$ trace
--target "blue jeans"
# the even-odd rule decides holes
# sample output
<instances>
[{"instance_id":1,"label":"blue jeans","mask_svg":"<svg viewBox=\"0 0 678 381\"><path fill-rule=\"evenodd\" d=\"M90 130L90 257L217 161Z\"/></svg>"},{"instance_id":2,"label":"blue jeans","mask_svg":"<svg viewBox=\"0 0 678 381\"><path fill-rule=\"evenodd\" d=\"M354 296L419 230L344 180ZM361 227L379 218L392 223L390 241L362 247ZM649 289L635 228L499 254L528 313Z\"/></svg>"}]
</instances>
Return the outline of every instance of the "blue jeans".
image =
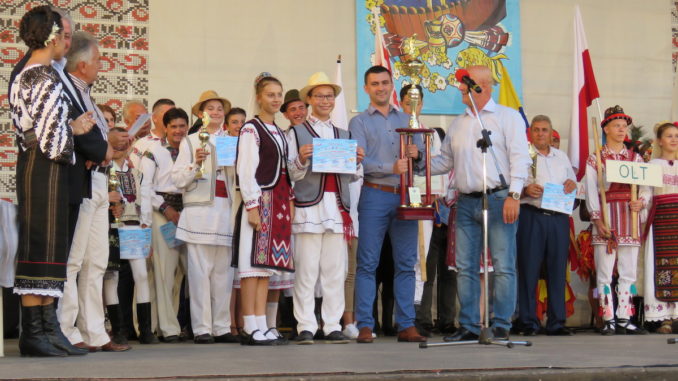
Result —
<instances>
[{"instance_id":1,"label":"blue jeans","mask_svg":"<svg viewBox=\"0 0 678 381\"><path fill-rule=\"evenodd\" d=\"M479 281L480 260L482 253L482 199L460 195L457 204L456 229L456 262L459 272L457 276L458 292L461 307L459 318L460 325L473 333L479 334L481 321L479 307L480 289L481 285ZM491 326L504 328L508 330L511 326L511 318L515 310L516 302L516 233L518 223L508 224L503 223L503 206L509 190L504 190L489 195L488 236L490 253L494 269L493 316L491 320Z\"/></svg>"},{"instance_id":2,"label":"blue jeans","mask_svg":"<svg viewBox=\"0 0 678 381\"><path fill-rule=\"evenodd\" d=\"M394 272L395 322L401 331L414 325L415 313L414 306L415 274L414 268L417 262L417 248L418 226L417 221L408 221L396 219L396 210L400 203L400 196L368 187L363 187L361 193L358 209L359 215L359 233L355 287L355 316L358 323L358 328L368 327L374 330L373 305L376 294L375 272L379 263L381 249L385 234L388 230L393 248Z\"/></svg>"}]
</instances>

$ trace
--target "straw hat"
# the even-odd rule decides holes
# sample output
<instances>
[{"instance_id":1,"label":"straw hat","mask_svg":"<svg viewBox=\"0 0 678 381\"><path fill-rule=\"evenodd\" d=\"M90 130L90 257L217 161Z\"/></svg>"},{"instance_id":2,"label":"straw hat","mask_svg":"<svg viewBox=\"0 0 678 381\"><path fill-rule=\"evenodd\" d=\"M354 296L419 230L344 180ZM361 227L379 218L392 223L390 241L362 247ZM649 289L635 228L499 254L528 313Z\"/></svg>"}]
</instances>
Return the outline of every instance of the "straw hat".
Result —
<instances>
[{"instance_id":1,"label":"straw hat","mask_svg":"<svg viewBox=\"0 0 678 381\"><path fill-rule=\"evenodd\" d=\"M330 81L328 76L323 72L316 72L310 77L306 86L300 90L300 96L301 100L306 102L308 94L313 88L324 85L332 87L334 91L335 96L341 92L341 87L335 84Z\"/></svg>"},{"instance_id":2,"label":"straw hat","mask_svg":"<svg viewBox=\"0 0 678 381\"><path fill-rule=\"evenodd\" d=\"M206 102L212 100L217 100L221 101L224 109L224 113L226 114L230 111L231 107L231 102L227 99L219 96L216 91L212 90L207 90L202 93L198 101L191 109L193 115L199 118L198 114L201 106Z\"/></svg>"}]
</instances>

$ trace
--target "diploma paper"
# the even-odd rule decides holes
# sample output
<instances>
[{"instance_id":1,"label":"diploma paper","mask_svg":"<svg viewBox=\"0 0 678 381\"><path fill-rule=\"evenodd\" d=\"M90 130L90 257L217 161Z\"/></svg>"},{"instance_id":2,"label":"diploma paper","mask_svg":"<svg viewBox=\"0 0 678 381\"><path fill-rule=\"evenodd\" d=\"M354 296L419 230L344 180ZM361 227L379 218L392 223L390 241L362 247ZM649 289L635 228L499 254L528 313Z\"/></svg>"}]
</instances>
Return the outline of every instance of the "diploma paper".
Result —
<instances>
[{"instance_id":1,"label":"diploma paper","mask_svg":"<svg viewBox=\"0 0 678 381\"><path fill-rule=\"evenodd\" d=\"M177 227L174 223L170 221L160 227L161 233L167 244L169 248L174 248L183 244L183 241L176 239L176 231Z\"/></svg>"},{"instance_id":2,"label":"diploma paper","mask_svg":"<svg viewBox=\"0 0 678 381\"><path fill-rule=\"evenodd\" d=\"M541 208L563 213L570 215L573 209L576 191L572 191L571 193L567 194L564 193L564 187L562 184L548 183L544 183L544 190L542 198Z\"/></svg>"},{"instance_id":3,"label":"diploma paper","mask_svg":"<svg viewBox=\"0 0 678 381\"><path fill-rule=\"evenodd\" d=\"M355 174L357 170L357 141L348 139L327 139L313 138L312 172Z\"/></svg>"},{"instance_id":4,"label":"diploma paper","mask_svg":"<svg viewBox=\"0 0 678 381\"><path fill-rule=\"evenodd\" d=\"M120 247L120 259L139 259L149 257L151 246L151 228L141 228L137 226L130 226L128 227L118 228Z\"/></svg>"},{"instance_id":5,"label":"diploma paper","mask_svg":"<svg viewBox=\"0 0 678 381\"><path fill-rule=\"evenodd\" d=\"M217 163L218 166L234 166L236 157L236 151L238 139L237 137L227 136L217 136L215 141L216 145Z\"/></svg>"},{"instance_id":6,"label":"diploma paper","mask_svg":"<svg viewBox=\"0 0 678 381\"><path fill-rule=\"evenodd\" d=\"M151 118L151 113L146 113L148 114L143 114L139 115L139 116L132 126L128 131L128 133L130 137L134 137L138 132Z\"/></svg>"}]
</instances>

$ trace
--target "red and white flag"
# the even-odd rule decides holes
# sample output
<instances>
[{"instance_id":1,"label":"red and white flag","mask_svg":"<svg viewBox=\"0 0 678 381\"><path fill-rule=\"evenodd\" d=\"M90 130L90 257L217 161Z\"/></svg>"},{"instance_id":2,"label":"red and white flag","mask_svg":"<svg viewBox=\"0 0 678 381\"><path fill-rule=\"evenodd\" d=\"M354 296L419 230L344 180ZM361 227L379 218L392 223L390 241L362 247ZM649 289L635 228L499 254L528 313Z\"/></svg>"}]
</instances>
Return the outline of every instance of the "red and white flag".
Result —
<instances>
[{"instance_id":1,"label":"red and white flag","mask_svg":"<svg viewBox=\"0 0 678 381\"><path fill-rule=\"evenodd\" d=\"M331 119L336 126L341 129L348 130L348 117L345 97L345 93L343 85L342 75L341 60L341 55L339 55L337 59L337 68L335 76L335 84L339 85L343 89L337 96L335 100L335 106L331 114Z\"/></svg>"},{"instance_id":2,"label":"red and white flag","mask_svg":"<svg viewBox=\"0 0 678 381\"><path fill-rule=\"evenodd\" d=\"M375 7L372 11L375 28L375 39L374 62L375 66L379 65L385 67L392 73L390 55L386 47L383 36L379 20L380 20L380 13L379 8ZM390 103L395 107L400 108L397 94L394 85L394 87Z\"/></svg>"},{"instance_id":3,"label":"red and white flag","mask_svg":"<svg viewBox=\"0 0 678 381\"><path fill-rule=\"evenodd\" d=\"M596 82L588 49L583 23L578 5L576 5L574 23L574 49L573 94L571 125L568 150L571 163L577 173L577 180L581 180L585 173L586 163L589 153L589 133L587 108L592 104L593 100L600 97Z\"/></svg>"}]
</instances>

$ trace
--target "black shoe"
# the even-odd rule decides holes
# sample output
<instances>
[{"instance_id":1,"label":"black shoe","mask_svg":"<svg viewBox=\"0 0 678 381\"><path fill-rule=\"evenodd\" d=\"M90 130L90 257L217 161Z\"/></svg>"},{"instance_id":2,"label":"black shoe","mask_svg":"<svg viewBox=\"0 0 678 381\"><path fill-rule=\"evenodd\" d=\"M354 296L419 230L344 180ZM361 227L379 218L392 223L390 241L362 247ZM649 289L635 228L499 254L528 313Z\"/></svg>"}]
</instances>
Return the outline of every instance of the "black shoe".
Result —
<instances>
[{"instance_id":1,"label":"black shoe","mask_svg":"<svg viewBox=\"0 0 678 381\"><path fill-rule=\"evenodd\" d=\"M494 327L492 330L493 335L493 339L496 340L504 341L509 340L509 330L501 327Z\"/></svg>"},{"instance_id":2,"label":"black shoe","mask_svg":"<svg viewBox=\"0 0 678 381\"><path fill-rule=\"evenodd\" d=\"M300 332L298 336L295 339L296 343L300 345L309 345L314 344L314 335L309 331L303 330L305 331Z\"/></svg>"},{"instance_id":3,"label":"black shoe","mask_svg":"<svg viewBox=\"0 0 678 381\"><path fill-rule=\"evenodd\" d=\"M42 306L35 306L27 307L21 306L21 322L22 330L19 341L19 348L22 356L28 356L47 357L51 356L60 357L64 357L68 355L65 351L57 348L51 343L44 331L43 325Z\"/></svg>"},{"instance_id":4,"label":"black shoe","mask_svg":"<svg viewBox=\"0 0 678 381\"><path fill-rule=\"evenodd\" d=\"M472 332L461 326L456 333L450 336L446 336L442 339L447 342L464 341L478 340L480 336Z\"/></svg>"},{"instance_id":5,"label":"black shoe","mask_svg":"<svg viewBox=\"0 0 678 381\"><path fill-rule=\"evenodd\" d=\"M181 337L177 335L171 335L169 336L168 336L161 338L161 341L165 343L178 343L182 341Z\"/></svg>"},{"instance_id":6,"label":"black shoe","mask_svg":"<svg viewBox=\"0 0 678 381\"><path fill-rule=\"evenodd\" d=\"M56 348L65 352L69 355L85 355L90 352L84 348L79 348L71 344L69 340L64 335L61 330L54 306L54 302L50 304L42 306L42 321L44 334L46 335L49 342Z\"/></svg>"},{"instance_id":7,"label":"black shoe","mask_svg":"<svg viewBox=\"0 0 678 381\"><path fill-rule=\"evenodd\" d=\"M536 336L539 332L539 330L534 328L527 328L523 330L519 333L523 336L531 336L529 337Z\"/></svg>"},{"instance_id":8,"label":"black shoe","mask_svg":"<svg viewBox=\"0 0 678 381\"><path fill-rule=\"evenodd\" d=\"M346 344L350 341L342 332L338 331L334 331L329 334L325 336L325 342L329 344Z\"/></svg>"},{"instance_id":9,"label":"black shoe","mask_svg":"<svg viewBox=\"0 0 678 381\"><path fill-rule=\"evenodd\" d=\"M618 319L615 329L616 333L619 334L640 335L644 335L648 334L648 331L641 327L636 326L628 319Z\"/></svg>"},{"instance_id":10,"label":"black shoe","mask_svg":"<svg viewBox=\"0 0 678 381\"><path fill-rule=\"evenodd\" d=\"M213 336L209 334L202 334L194 337L194 343L197 344L211 344L215 342L215 340Z\"/></svg>"},{"instance_id":11,"label":"black shoe","mask_svg":"<svg viewBox=\"0 0 678 381\"><path fill-rule=\"evenodd\" d=\"M441 334L449 335L453 335L457 331L457 327L452 323L451 323L440 326L438 329Z\"/></svg>"},{"instance_id":12,"label":"black shoe","mask_svg":"<svg viewBox=\"0 0 678 381\"><path fill-rule=\"evenodd\" d=\"M261 332L257 329L250 334L247 333L243 330L241 334L241 345L260 346L269 346L276 345L275 340L258 340L254 338L254 333Z\"/></svg>"},{"instance_id":13,"label":"black shoe","mask_svg":"<svg viewBox=\"0 0 678 381\"><path fill-rule=\"evenodd\" d=\"M158 344L159 342L158 338L155 335L152 330L151 317L151 302L145 303L139 303L136 305L137 309L137 317L139 329L139 340L140 344Z\"/></svg>"},{"instance_id":14,"label":"black shoe","mask_svg":"<svg viewBox=\"0 0 678 381\"><path fill-rule=\"evenodd\" d=\"M606 320L608 321L604 321L604 325L602 329L600 331L601 334L605 336L614 335L616 332L615 321L613 320Z\"/></svg>"},{"instance_id":15,"label":"black shoe","mask_svg":"<svg viewBox=\"0 0 678 381\"><path fill-rule=\"evenodd\" d=\"M281 335L277 328L273 327L274 328L269 328L264 334L266 337L270 331L275 337L276 335L276 339L273 339L275 343L275 345L288 345L289 343L288 339Z\"/></svg>"},{"instance_id":16,"label":"black shoe","mask_svg":"<svg viewBox=\"0 0 678 381\"><path fill-rule=\"evenodd\" d=\"M222 335L216 336L214 336L214 341L217 343L240 343L240 338L228 332L228 333Z\"/></svg>"},{"instance_id":17,"label":"black shoe","mask_svg":"<svg viewBox=\"0 0 678 381\"><path fill-rule=\"evenodd\" d=\"M546 335L551 336L573 336L574 332L571 330L565 327L558 328L558 329L546 332Z\"/></svg>"},{"instance_id":18,"label":"black shoe","mask_svg":"<svg viewBox=\"0 0 678 381\"><path fill-rule=\"evenodd\" d=\"M415 321L415 328L416 328L419 335L426 337L431 338L432 336L433 327L432 324L417 324Z\"/></svg>"}]
</instances>

